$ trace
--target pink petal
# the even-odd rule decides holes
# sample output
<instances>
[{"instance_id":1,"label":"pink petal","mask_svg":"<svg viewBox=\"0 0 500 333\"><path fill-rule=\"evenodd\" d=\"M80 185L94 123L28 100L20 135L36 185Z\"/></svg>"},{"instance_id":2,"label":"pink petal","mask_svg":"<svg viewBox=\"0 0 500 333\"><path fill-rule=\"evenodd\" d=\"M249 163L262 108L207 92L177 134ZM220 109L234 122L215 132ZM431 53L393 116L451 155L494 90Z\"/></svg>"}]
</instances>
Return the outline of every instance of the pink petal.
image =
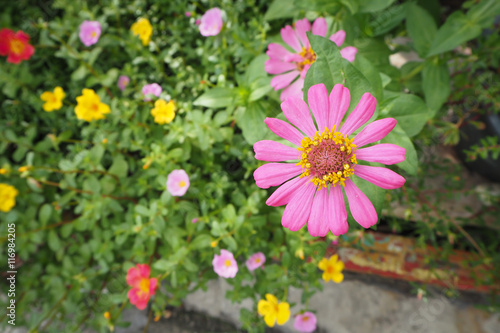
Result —
<instances>
[{"instance_id":1,"label":"pink petal","mask_svg":"<svg viewBox=\"0 0 500 333\"><path fill-rule=\"evenodd\" d=\"M315 35L323 36L324 38L327 32L327 23L325 19L325 18L320 17L315 20L312 26L312 34Z\"/></svg>"},{"instance_id":2,"label":"pink petal","mask_svg":"<svg viewBox=\"0 0 500 333\"><path fill-rule=\"evenodd\" d=\"M345 135L349 135L357 129L364 124L373 116L376 106L376 99L369 93L365 93L362 97L358 104L349 116L343 125L341 129L341 133Z\"/></svg>"},{"instance_id":3,"label":"pink petal","mask_svg":"<svg viewBox=\"0 0 500 333\"><path fill-rule=\"evenodd\" d=\"M309 108L305 102L301 98L296 96L292 96L287 99L281 104L281 108L289 122L298 128L303 132L310 137L314 136L314 135L317 130L314 124L310 113Z\"/></svg>"},{"instance_id":4,"label":"pink petal","mask_svg":"<svg viewBox=\"0 0 500 333\"><path fill-rule=\"evenodd\" d=\"M143 278L148 278L150 274L150 269L149 265L145 264L138 264L137 267L139 268L140 274Z\"/></svg>"},{"instance_id":5,"label":"pink petal","mask_svg":"<svg viewBox=\"0 0 500 333\"><path fill-rule=\"evenodd\" d=\"M352 46L348 46L340 50L341 56L350 62L353 62L357 53L358 49Z\"/></svg>"},{"instance_id":6,"label":"pink petal","mask_svg":"<svg viewBox=\"0 0 500 333\"><path fill-rule=\"evenodd\" d=\"M310 181L310 177L305 177L301 178L297 177L280 186L267 200L266 203L269 206L275 206L273 207L279 206L286 205L300 188Z\"/></svg>"},{"instance_id":7,"label":"pink petal","mask_svg":"<svg viewBox=\"0 0 500 333\"><path fill-rule=\"evenodd\" d=\"M265 62L265 69L267 73L272 74L280 74L284 72L293 70L297 68L296 64L281 61L281 60L270 59Z\"/></svg>"},{"instance_id":8,"label":"pink petal","mask_svg":"<svg viewBox=\"0 0 500 333\"><path fill-rule=\"evenodd\" d=\"M281 34L283 41L291 47L297 52L301 52L302 48L298 38L293 28L289 25L288 25L281 29Z\"/></svg>"},{"instance_id":9,"label":"pink petal","mask_svg":"<svg viewBox=\"0 0 500 333\"><path fill-rule=\"evenodd\" d=\"M380 140L384 138L395 126L398 122L393 118L385 118L383 119L377 120L369 124L358 133L355 137L353 142L358 148L363 146Z\"/></svg>"},{"instance_id":10,"label":"pink petal","mask_svg":"<svg viewBox=\"0 0 500 333\"><path fill-rule=\"evenodd\" d=\"M378 220L378 217L374 207L370 200L367 197L350 179L345 180L345 185L344 189L347 196L350 209L351 213L353 217L359 224L365 228L368 228L376 224Z\"/></svg>"},{"instance_id":11,"label":"pink petal","mask_svg":"<svg viewBox=\"0 0 500 333\"><path fill-rule=\"evenodd\" d=\"M308 223L308 230L311 236L316 237L324 237L328 233L331 222L332 215L331 214L332 207L329 207L328 202L328 188L317 191L313 201L310 215Z\"/></svg>"},{"instance_id":12,"label":"pink petal","mask_svg":"<svg viewBox=\"0 0 500 333\"><path fill-rule=\"evenodd\" d=\"M297 146L301 146L301 141L304 137L304 135L294 127L288 123L282 120L274 118L266 118L264 122L265 122L271 131L280 137L296 145Z\"/></svg>"},{"instance_id":13,"label":"pink petal","mask_svg":"<svg viewBox=\"0 0 500 333\"><path fill-rule=\"evenodd\" d=\"M332 41L339 47L343 44L346 36L346 32L344 30L340 30L335 33L331 35L329 39Z\"/></svg>"},{"instance_id":14,"label":"pink petal","mask_svg":"<svg viewBox=\"0 0 500 333\"><path fill-rule=\"evenodd\" d=\"M128 270L126 278L127 284L133 287L137 285L140 281L142 278L142 277L138 268L137 267L133 267Z\"/></svg>"},{"instance_id":15,"label":"pink petal","mask_svg":"<svg viewBox=\"0 0 500 333\"><path fill-rule=\"evenodd\" d=\"M339 186L330 187L330 192L328 206L331 211L332 216L331 221L329 225L330 231L336 236L344 234L348 231L347 214L346 208L342 191L340 184Z\"/></svg>"},{"instance_id":16,"label":"pink petal","mask_svg":"<svg viewBox=\"0 0 500 333\"><path fill-rule=\"evenodd\" d=\"M284 59L285 62L301 62L305 59L299 54L295 53L290 53L290 54L285 56Z\"/></svg>"},{"instance_id":17,"label":"pink petal","mask_svg":"<svg viewBox=\"0 0 500 333\"><path fill-rule=\"evenodd\" d=\"M306 35L306 32L311 30L311 25L308 19L304 18L305 19L299 20L295 23L295 31L302 45L303 46L307 48L309 47L309 43L308 39Z\"/></svg>"},{"instance_id":18,"label":"pink petal","mask_svg":"<svg viewBox=\"0 0 500 333\"><path fill-rule=\"evenodd\" d=\"M149 300L149 296L147 297L138 299L135 305L140 310L144 310L147 306L147 304Z\"/></svg>"},{"instance_id":19,"label":"pink petal","mask_svg":"<svg viewBox=\"0 0 500 333\"><path fill-rule=\"evenodd\" d=\"M341 84L336 84L332 90L329 97L329 121L328 126L331 130L335 124L337 131L341 122L345 114L349 107L350 101L350 94L349 89L345 87Z\"/></svg>"},{"instance_id":20,"label":"pink petal","mask_svg":"<svg viewBox=\"0 0 500 333\"><path fill-rule=\"evenodd\" d=\"M285 47L280 44L274 43L272 43L268 45L268 49L266 53L270 58L271 59L275 59L284 60L286 56L293 54L285 48Z\"/></svg>"},{"instance_id":21,"label":"pink petal","mask_svg":"<svg viewBox=\"0 0 500 333\"><path fill-rule=\"evenodd\" d=\"M274 76L271 81L271 86L276 90L282 89L289 86L292 81L298 76L300 75L300 72L297 70L287 73Z\"/></svg>"},{"instance_id":22,"label":"pink petal","mask_svg":"<svg viewBox=\"0 0 500 333\"><path fill-rule=\"evenodd\" d=\"M156 287L157 289L158 282L157 278L151 278L150 281L150 286L149 291L150 295L154 295L155 293Z\"/></svg>"},{"instance_id":23,"label":"pink petal","mask_svg":"<svg viewBox=\"0 0 500 333\"><path fill-rule=\"evenodd\" d=\"M282 91L281 95L280 96L281 101L284 101L289 98L293 96L298 96L299 98L303 98L303 93L302 91L304 83L304 79L299 77L295 82Z\"/></svg>"},{"instance_id":24,"label":"pink petal","mask_svg":"<svg viewBox=\"0 0 500 333\"><path fill-rule=\"evenodd\" d=\"M390 165L394 164L399 163L405 160L406 149L399 146L392 144L384 143L383 144L379 144L370 147L358 149L355 152L356 157L358 160L362 160L370 162L375 162Z\"/></svg>"},{"instance_id":25,"label":"pink petal","mask_svg":"<svg viewBox=\"0 0 500 333\"><path fill-rule=\"evenodd\" d=\"M296 149L274 141L270 140L263 140L255 143L254 145L255 157L257 160L275 162L292 160L296 160L300 159L301 152Z\"/></svg>"},{"instance_id":26,"label":"pink petal","mask_svg":"<svg viewBox=\"0 0 500 333\"><path fill-rule=\"evenodd\" d=\"M320 83L315 85L311 87L308 92L308 100L309 106L315 118L320 132L324 130L324 128L328 126L329 104L329 96L326 88L324 84Z\"/></svg>"},{"instance_id":27,"label":"pink petal","mask_svg":"<svg viewBox=\"0 0 500 333\"><path fill-rule=\"evenodd\" d=\"M314 194L316 191L316 186L310 182L308 182L298 190L287 205L283 214L282 221L282 225L292 231L297 231L303 227L306 223L309 218L313 201Z\"/></svg>"},{"instance_id":28,"label":"pink petal","mask_svg":"<svg viewBox=\"0 0 500 333\"><path fill-rule=\"evenodd\" d=\"M401 176L395 172L389 169L382 167L378 167L362 165L355 165L354 168L355 175L368 181L384 189L395 189L403 186L406 180Z\"/></svg>"},{"instance_id":29,"label":"pink petal","mask_svg":"<svg viewBox=\"0 0 500 333\"><path fill-rule=\"evenodd\" d=\"M302 166L298 166L292 163L268 163L257 168L254 173L254 178L258 187L265 189L270 187L279 185L303 172Z\"/></svg>"}]
</instances>

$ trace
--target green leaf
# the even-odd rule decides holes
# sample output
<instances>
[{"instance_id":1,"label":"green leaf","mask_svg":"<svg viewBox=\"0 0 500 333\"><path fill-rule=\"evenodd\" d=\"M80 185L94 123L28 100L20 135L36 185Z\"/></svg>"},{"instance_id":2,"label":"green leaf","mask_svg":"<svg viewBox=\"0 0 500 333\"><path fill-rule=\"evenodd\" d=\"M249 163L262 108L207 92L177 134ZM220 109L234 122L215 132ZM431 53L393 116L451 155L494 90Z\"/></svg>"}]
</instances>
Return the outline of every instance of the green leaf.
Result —
<instances>
[{"instance_id":1,"label":"green leaf","mask_svg":"<svg viewBox=\"0 0 500 333\"><path fill-rule=\"evenodd\" d=\"M71 74L71 80L74 81L78 81L83 80L88 73L88 69L83 65L80 66L80 67Z\"/></svg>"},{"instance_id":2,"label":"green leaf","mask_svg":"<svg viewBox=\"0 0 500 333\"><path fill-rule=\"evenodd\" d=\"M115 84L116 84L119 73L120 73L118 69L116 68L110 68L112 69L108 70L104 77L101 81L101 84L106 87L109 87Z\"/></svg>"},{"instance_id":3,"label":"green leaf","mask_svg":"<svg viewBox=\"0 0 500 333\"><path fill-rule=\"evenodd\" d=\"M286 18L293 17L296 12L296 9L293 4L293 1L287 0L274 0L268 9L264 16L264 20L268 21L277 19L282 18Z\"/></svg>"},{"instance_id":4,"label":"green leaf","mask_svg":"<svg viewBox=\"0 0 500 333\"><path fill-rule=\"evenodd\" d=\"M128 164L123 155L117 155L113 158L113 162L108 172L119 177L120 178L126 178L126 177L128 173Z\"/></svg>"},{"instance_id":5,"label":"green leaf","mask_svg":"<svg viewBox=\"0 0 500 333\"><path fill-rule=\"evenodd\" d=\"M426 61L422 73L422 85L424 92L426 103L433 112L434 115L447 100L451 92L450 83L450 76L447 64L446 63L440 64L436 64L430 61Z\"/></svg>"},{"instance_id":6,"label":"green leaf","mask_svg":"<svg viewBox=\"0 0 500 333\"><path fill-rule=\"evenodd\" d=\"M476 4L467 12L467 16L471 21L479 23L483 28L487 28L491 25L493 20L496 16L500 15L500 1L496 0L483 0Z\"/></svg>"},{"instance_id":7,"label":"green leaf","mask_svg":"<svg viewBox=\"0 0 500 333\"><path fill-rule=\"evenodd\" d=\"M425 10L416 4L411 2L406 4L406 26L409 34L413 41L416 50L421 57L425 57L435 37L437 31L437 27L435 22L431 15Z\"/></svg>"},{"instance_id":8,"label":"green leaf","mask_svg":"<svg viewBox=\"0 0 500 333\"><path fill-rule=\"evenodd\" d=\"M226 107L233 104L234 100L238 93L236 89L230 88L216 87L206 92L196 99L192 104L212 108L219 108Z\"/></svg>"},{"instance_id":9,"label":"green leaf","mask_svg":"<svg viewBox=\"0 0 500 333\"><path fill-rule=\"evenodd\" d=\"M50 230L48 234L48 240L47 238L48 245L51 250L55 252L59 250L61 247L61 243L59 238L57 234L54 230Z\"/></svg>"},{"instance_id":10,"label":"green leaf","mask_svg":"<svg viewBox=\"0 0 500 333\"><path fill-rule=\"evenodd\" d=\"M161 259L157 261L152 265L153 268L162 272L169 272L173 270L175 268L177 264L175 261L165 259Z\"/></svg>"},{"instance_id":11,"label":"green leaf","mask_svg":"<svg viewBox=\"0 0 500 333\"><path fill-rule=\"evenodd\" d=\"M432 118L432 113L422 99L414 95L385 91L385 98L391 101L383 106L379 116L392 117L398 121L398 125L411 137L412 137L419 133L428 119Z\"/></svg>"},{"instance_id":12,"label":"green leaf","mask_svg":"<svg viewBox=\"0 0 500 333\"><path fill-rule=\"evenodd\" d=\"M380 11L388 7L393 3L396 1L394 0L358 0L359 2L359 11L364 13L368 13Z\"/></svg>"},{"instance_id":13,"label":"green leaf","mask_svg":"<svg viewBox=\"0 0 500 333\"><path fill-rule=\"evenodd\" d=\"M193 240L189 245L190 248L193 249L198 249L207 248L211 246L211 238L209 235L205 234L201 234L201 235L196 236Z\"/></svg>"},{"instance_id":14,"label":"green leaf","mask_svg":"<svg viewBox=\"0 0 500 333\"><path fill-rule=\"evenodd\" d=\"M142 205L136 205L135 208L135 212L141 215L145 216L149 216L150 214L150 212L148 208Z\"/></svg>"},{"instance_id":15,"label":"green leaf","mask_svg":"<svg viewBox=\"0 0 500 333\"><path fill-rule=\"evenodd\" d=\"M432 43L427 56L428 57L449 51L470 40L477 37L481 34L482 29L481 25L469 19L461 12L457 11L450 15L444 24L439 29L436 34L436 36Z\"/></svg>"},{"instance_id":16,"label":"green leaf","mask_svg":"<svg viewBox=\"0 0 500 333\"><path fill-rule=\"evenodd\" d=\"M397 26L402 22L405 17L405 11L403 5L396 5L374 17L376 18L369 24L372 31L372 36L380 36L385 34Z\"/></svg>"},{"instance_id":17,"label":"green leaf","mask_svg":"<svg viewBox=\"0 0 500 333\"><path fill-rule=\"evenodd\" d=\"M371 62L361 55L357 55L353 64L366 78L369 82L374 92L374 96L378 100L383 100L383 90L381 77L379 71L373 66Z\"/></svg>"},{"instance_id":18,"label":"green leaf","mask_svg":"<svg viewBox=\"0 0 500 333\"><path fill-rule=\"evenodd\" d=\"M271 78L267 77L261 77L256 80L250 85L250 94L248 100L248 102L252 102L257 100L269 93L272 89L271 84L270 86L271 80Z\"/></svg>"},{"instance_id":19,"label":"green leaf","mask_svg":"<svg viewBox=\"0 0 500 333\"><path fill-rule=\"evenodd\" d=\"M52 207L50 204L44 204L41 208L39 212L39 221L42 226L46 225L50 218L52 213L53 208Z\"/></svg>"},{"instance_id":20,"label":"green leaf","mask_svg":"<svg viewBox=\"0 0 500 333\"><path fill-rule=\"evenodd\" d=\"M264 108L260 102L254 102L250 103L246 109L242 108L240 113L237 115L236 120L237 125L241 128L243 136L248 143L253 145L256 142L265 138L269 133L268 129L264 122L266 116Z\"/></svg>"},{"instance_id":21,"label":"green leaf","mask_svg":"<svg viewBox=\"0 0 500 333\"><path fill-rule=\"evenodd\" d=\"M414 176L417 174L418 166L418 160L417 153L413 144L411 140L404 130L397 124L394 129L384 138L380 141L383 143L390 143L395 144L406 149L405 161L395 164L398 166L409 174Z\"/></svg>"}]
</instances>

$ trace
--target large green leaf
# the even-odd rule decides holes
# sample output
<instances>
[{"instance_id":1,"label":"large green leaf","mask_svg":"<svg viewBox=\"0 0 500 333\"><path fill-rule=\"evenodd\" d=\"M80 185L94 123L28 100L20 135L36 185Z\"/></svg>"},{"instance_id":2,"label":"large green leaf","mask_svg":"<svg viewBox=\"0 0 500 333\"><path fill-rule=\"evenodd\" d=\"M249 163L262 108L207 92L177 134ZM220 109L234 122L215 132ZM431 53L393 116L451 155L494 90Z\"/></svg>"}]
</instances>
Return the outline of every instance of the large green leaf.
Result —
<instances>
[{"instance_id":1,"label":"large green leaf","mask_svg":"<svg viewBox=\"0 0 500 333\"><path fill-rule=\"evenodd\" d=\"M385 91L384 97L385 95L386 100L391 100L380 110L380 115L386 117L394 117L398 122L399 126L406 132L408 136L412 137L419 133L428 119L432 118L432 113L422 99L414 95Z\"/></svg>"},{"instance_id":2,"label":"large green leaf","mask_svg":"<svg viewBox=\"0 0 500 333\"><path fill-rule=\"evenodd\" d=\"M405 11L403 5L396 5L378 15L376 15L374 20L370 22L370 27L372 31L372 36L380 36L385 34L397 26L402 22L405 17Z\"/></svg>"},{"instance_id":3,"label":"large green leaf","mask_svg":"<svg viewBox=\"0 0 500 333\"><path fill-rule=\"evenodd\" d=\"M500 1L496 0L483 0L475 5L467 12L467 16L471 21L476 22L482 26L483 28L487 28L491 25L493 20L496 16L500 15Z\"/></svg>"},{"instance_id":4,"label":"large green leaf","mask_svg":"<svg viewBox=\"0 0 500 333\"><path fill-rule=\"evenodd\" d=\"M446 63L440 64L436 64L430 61L426 61L422 73L422 86L424 91L426 103L433 112L433 114L440 109L442 105L446 102L451 91L450 84L450 76L447 64Z\"/></svg>"},{"instance_id":5,"label":"large green leaf","mask_svg":"<svg viewBox=\"0 0 500 333\"><path fill-rule=\"evenodd\" d=\"M383 143L390 143L395 144L402 147L406 149L405 159L403 162L396 164L398 166L409 174L414 176L417 172L418 166L418 160L416 151L414 146L411 140L401 126L396 125L394 129L383 139L380 141Z\"/></svg>"},{"instance_id":6,"label":"large green leaf","mask_svg":"<svg viewBox=\"0 0 500 333\"><path fill-rule=\"evenodd\" d=\"M211 108L219 108L226 107L233 104L235 98L238 94L237 90L233 88L216 87L206 92L196 99L193 103L195 105L203 106Z\"/></svg>"},{"instance_id":7,"label":"large green leaf","mask_svg":"<svg viewBox=\"0 0 500 333\"><path fill-rule=\"evenodd\" d=\"M286 18L293 17L296 11L293 1L287 0L274 0L268 9L264 16L264 20L268 21L281 18Z\"/></svg>"},{"instance_id":8,"label":"large green leaf","mask_svg":"<svg viewBox=\"0 0 500 333\"><path fill-rule=\"evenodd\" d=\"M371 85L374 91L374 95L377 100L383 100L383 90L381 77L379 72L372 64L369 60L364 57L360 55L356 55L355 61L353 63L356 68L364 75Z\"/></svg>"},{"instance_id":9,"label":"large green leaf","mask_svg":"<svg viewBox=\"0 0 500 333\"><path fill-rule=\"evenodd\" d=\"M269 133L268 129L264 122L266 115L264 106L259 102L255 102L249 104L247 108L240 107L241 111L237 113L236 118L237 125L241 128L243 136L249 144L253 144L258 141L264 139Z\"/></svg>"},{"instance_id":10,"label":"large green leaf","mask_svg":"<svg viewBox=\"0 0 500 333\"><path fill-rule=\"evenodd\" d=\"M449 16L445 23L438 30L435 38L432 43L429 51L427 57L446 52L452 50L463 43L479 36L482 30L482 28L480 24L468 18L461 12L456 12Z\"/></svg>"},{"instance_id":11,"label":"large green leaf","mask_svg":"<svg viewBox=\"0 0 500 333\"><path fill-rule=\"evenodd\" d=\"M358 0L359 4L359 11L368 13L375 12L382 10L388 7L393 3L396 1L394 0Z\"/></svg>"},{"instance_id":12,"label":"large green leaf","mask_svg":"<svg viewBox=\"0 0 500 333\"><path fill-rule=\"evenodd\" d=\"M434 39L437 31L437 27L435 22L431 15L425 10L416 4L414 3L406 3L406 26L409 34L413 41L414 46L419 55L423 57L426 55Z\"/></svg>"}]
</instances>

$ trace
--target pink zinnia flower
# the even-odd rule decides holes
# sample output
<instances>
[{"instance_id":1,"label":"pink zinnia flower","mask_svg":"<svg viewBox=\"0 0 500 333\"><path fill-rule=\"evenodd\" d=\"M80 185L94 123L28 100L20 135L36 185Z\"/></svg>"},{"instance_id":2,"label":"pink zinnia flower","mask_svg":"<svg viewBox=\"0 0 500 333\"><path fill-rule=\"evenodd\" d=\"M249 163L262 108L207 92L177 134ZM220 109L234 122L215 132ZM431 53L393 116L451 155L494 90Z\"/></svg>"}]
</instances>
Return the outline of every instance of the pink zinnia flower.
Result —
<instances>
[{"instance_id":1,"label":"pink zinnia flower","mask_svg":"<svg viewBox=\"0 0 500 333\"><path fill-rule=\"evenodd\" d=\"M215 273L222 277L227 278L234 278L238 271L238 267L236 262L232 253L226 250L222 249L220 255L215 254L212 262Z\"/></svg>"},{"instance_id":2,"label":"pink zinnia flower","mask_svg":"<svg viewBox=\"0 0 500 333\"><path fill-rule=\"evenodd\" d=\"M144 96L144 101L151 101L152 95L159 97L162 92L162 89L160 85L156 83L152 83L152 84L143 85L142 92L145 97Z\"/></svg>"},{"instance_id":3,"label":"pink zinnia flower","mask_svg":"<svg viewBox=\"0 0 500 333\"><path fill-rule=\"evenodd\" d=\"M271 79L271 86L276 90L284 89L280 96L282 101L291 96L302 94L302 90L306 73L311 65L316 59L316 54L311 48L307 37L306 32L311 30L311 24L307 19L303 19L296 22L294 28L288 25L281 29L281 34L283 41L295 52L291 52L281 44L273 43L269 44L266 54L271 58L265 62L265 69L268 74L280 74ZM325 37L327 32L327 24L325 18L317 18L312 25L312 34ZM357 51L355 47L347 47L341 50L341 53L344 58L352 62ZM343 44L345 37L345 31L341 30L329 37L333 41L339 46Z\"/></svg>"},{"instance_id":4,"label":"pink zinnia flower","mask_svg":"<svg viewBox=\"0 0 500 333\"><path fill-rule=\"evenodd\" d=\"M119 75L117 86L118 84L119 89L123 91L126 88L130 81L130 78L128 76L122 75L120 77Z\"/></svg>"},{"instance_id":5,"label":"pink zinnia flower","mask_svg":"<svg viewBox=\"0 0 500 333\"><path fill-rule=\"evenodd\" d=\"M260 267L264 264L266 260L265 255L261 252L259 252L254 254L246 261L246 265L249 270L252 271Z\"/></svg>"},{"instance_id":6,"label":"pink zinnia flower","mask_svg":"<svg viewBox=\"0 0 500 333\"><path fill-rule=\"evenodd\" d=\"M173 196L183 196L189 188L190 184L189 178L186 172L182 169L178 169L172 171L168 176L166 186L169 193Z\"/></svg>"},{"instance_id":7,"label":"pink zinnia flower","mask_svg":"<svg viewBox=\"0 0 500 333\"><path fill-rule=\"evenodd\" d=\"M128 285L129 285L133 288L128 291L128 297L131 303L136 306L139 310L145 309L149 300L151 296L155 294L155 290L158 282L156 278L149 278L150 274L150 267L146 264L137 264L136 267L133 267L128 270L126 280Z\"/></svg>"},{"instance_id":8,"label":"pink zinnia flower","mask_svg":"<svg viewBox=\"0 0 500 333\"><path fill-rule=\"evenodd\" d=\"M89 21L85 20L80 26L80 30L79 35L81 41L86 47L90 46L98 42L101 32L101 26L99 22L97 21Z\"/></svg>"},{"instance_id":9,"label":"pink zinnia flower","mask_svg":"<svg viewBox=\"0 0 500 333\"><path fill-rule=\"evenodd\" d=\"M201 18L199 26L200 33L204 36L213 36L218 35L221 30L223 25L222 14L221 10L218 8L212 8L206 12Z\"/></svg>"},{"instance_id":10,"label":"pink zinnia flower","mask_svg":"<svg viewBox=\"0 0 500 333\"><path fill-rule=\"evenodd\" d=\"M305 312L305 313L297 315L295 318L294 323L294 328L299 331L305 333L309 333L313 332L316 328L316 325L317 321L316 317L313 313L309 312Z\"/></svg>"},{"instance_id":11,"label":"pink zinnia flower","mask_svg":"<svg viewBox=\"0 0 500 333\"><path fill-rule=\"evenodd\" d=\"M329 95L324 84L318 84L311 87L308 92L309 107L299 96L290 97L280 105L285 116L294 126L284 121L273 118L266 118L265 122L272 132L289 141L299 148L294 148L269 140L260 141L254 144L255 159L273 162L299 160L299 163L268 163L258 168L254 173L256 184L263 189L283 184L265 201L268 206L278 206L287 205L282 218L282 225L293 231L299 230L307 223L309 233L313 236L325 236L330 229L334 235L344 234L348 231L347 215L342 192L342 187L347 197L353 218L364 228L368 228L377 223L378 216L371 202L349 177L355 175L385 189L394 189L403 186L405 179L398 174L385 168L357 164L357 160L387 164L401 163L405 158L406 149L393 144L379 144L364 148L359 148L384 138L394 127L397 121L392 118L381 119L369 124L352 139L348 137L372 117L376 107L376 99L369 93L364 94L358 104L341 125L342 120L350 105L350 91L341 84L336 84ZM311 115L311 110L317 124L317 128Z\"/></svg>"}]
</instances>

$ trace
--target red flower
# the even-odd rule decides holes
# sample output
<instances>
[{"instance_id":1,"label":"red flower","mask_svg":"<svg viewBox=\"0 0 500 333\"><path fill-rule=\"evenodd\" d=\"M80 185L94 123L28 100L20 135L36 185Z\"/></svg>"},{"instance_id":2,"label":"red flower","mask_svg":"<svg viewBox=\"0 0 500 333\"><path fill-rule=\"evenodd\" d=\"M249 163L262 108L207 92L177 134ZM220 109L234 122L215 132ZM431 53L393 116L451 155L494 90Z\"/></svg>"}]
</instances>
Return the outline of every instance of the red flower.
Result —
<instances>
[{"instance_id":1,"label":"red flower","mask_svg":"<svg viewBox=\"0 0 500 333\"><path fill-rule=\"evenodd\" d=\"M128 270L126 279L128 284L133 287L128 291L128 297L131 303L136 306L139 310L145 309L149 300L151 296L155 294L155 290L157 286L157 278L149 278L150 274L150 267L146 264L137 264L136 267L133 267Z\"/></svg>"},{"instance_id":2,"label":"red flower","mask_svg":"<svg viewBox=\"0 0 500 333\"><path fill-rule=\"evenodd\" d=\"M14 64L18 64L23 60L28 60L33 54L35 50L33 46L29 44L30 37L22 31L18 31L15 33L11 30L3 27L0 31L0 56L8 56L7 61Z\"/></svg>"}]
</instances>

